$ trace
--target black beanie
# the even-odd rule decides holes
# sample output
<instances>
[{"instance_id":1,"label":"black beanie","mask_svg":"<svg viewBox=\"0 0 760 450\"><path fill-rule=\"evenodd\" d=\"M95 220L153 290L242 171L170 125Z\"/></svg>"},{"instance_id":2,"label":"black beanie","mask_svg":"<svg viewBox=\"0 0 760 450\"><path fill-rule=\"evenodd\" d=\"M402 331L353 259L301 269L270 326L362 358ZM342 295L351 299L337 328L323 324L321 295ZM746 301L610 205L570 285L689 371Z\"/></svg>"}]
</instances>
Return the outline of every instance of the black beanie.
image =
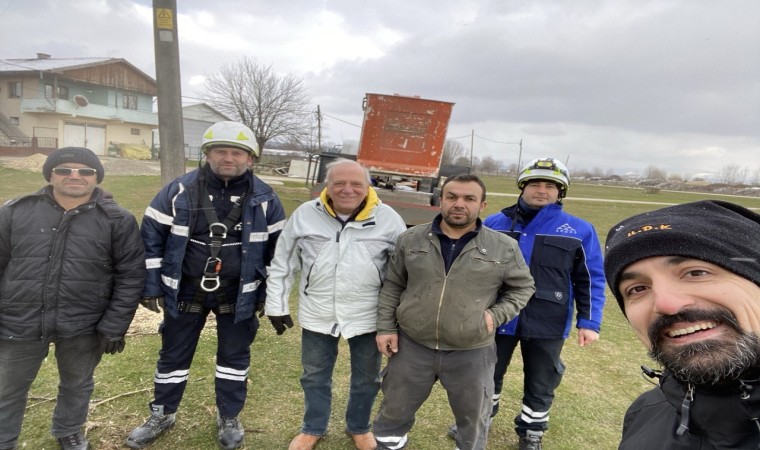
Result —
<instances>
[{"instance_id":1,"label":"black beanie","mask_svg":"<svg viewBox=\"0 0 760 450\"><path fill-rule=\"evenodd\" d=\"M646 258L658 256L680 256L707 261L760 285L760 243L760 215L738 205L727 202L710 200L690 203L664 208L627 218L612 228L607 236L604 266L607 281L625 315L623 300L618 288L621 273L630 264Z\"/></svg>"},{"instance_id":2,"label":"black beanie","mask_svg":"<svg viewBox=\"0 0 760 450\"><path fill-rule=\"evenodd\" d=\"M100 184L104 177L104 168L98 157L89 149L81 147L64 147L53 151L47 158L43 166L43 173L45 180L49 182L51 178L52 169L61 164L68 163L77 163L82 164L97 170L97 183Z\"/></svg>"}]
</instances>

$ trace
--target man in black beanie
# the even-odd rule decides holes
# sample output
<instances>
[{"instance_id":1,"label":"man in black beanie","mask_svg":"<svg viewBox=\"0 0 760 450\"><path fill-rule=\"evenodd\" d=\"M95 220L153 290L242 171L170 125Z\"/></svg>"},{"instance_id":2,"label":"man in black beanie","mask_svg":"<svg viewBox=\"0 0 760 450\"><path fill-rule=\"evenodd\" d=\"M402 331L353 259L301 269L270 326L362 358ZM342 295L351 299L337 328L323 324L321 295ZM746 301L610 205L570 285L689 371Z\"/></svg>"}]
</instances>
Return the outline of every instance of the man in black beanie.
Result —
<instances>
[{"instance_id":1,"label":"man in black beanie","mask_svg":"<svg viewBox=\"0 0 760 450\"><path fill-rule=\"evenodd\" d=\"M59 390L52 420L51 432L63 450L87 450L89 444L82 430L87 418L89 403L94 387L93 374L104 353L114 354L124 350L126 332L138 306L145 278L144 249L135 216L115 203L111 195L97 186L103 178L103 167L95 154L86 148L66 147L51 152L43 167L43 174L49 184L36 193L11 200L0 208L0 450L15 449L22 424L29 389L53 343L59 376Z\"/></svg>"},{"instance_id":2,"label":"man in black beanie","mask_svg":"<svg viewBox=\"0 0 760 450\"><path fill-rule=\"evenodd\" d=\"M709 449L728 448L757 449L760 445L760 264L760 215L735 204L719 201L700 201L661 209L627 218L611 229L606 242L605 270L608 284L635 332L649 350L650 356L662 366L662 371L642 367L646 375L659 378L659 387L641 395L626 412L620 449Z\"/></svg>"}]
</instances>

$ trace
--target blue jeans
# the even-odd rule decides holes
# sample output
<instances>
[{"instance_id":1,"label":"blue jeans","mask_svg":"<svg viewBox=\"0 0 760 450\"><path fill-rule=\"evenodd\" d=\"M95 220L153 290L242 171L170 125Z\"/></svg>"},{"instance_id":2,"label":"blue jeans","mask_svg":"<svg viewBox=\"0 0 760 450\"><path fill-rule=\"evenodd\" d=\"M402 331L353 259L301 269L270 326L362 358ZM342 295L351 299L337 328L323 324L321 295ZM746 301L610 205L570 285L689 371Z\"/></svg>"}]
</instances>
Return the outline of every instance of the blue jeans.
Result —
<instances>
[{"instance_id":1,"label":"blue jeans","mask_svg":"<svg viewBox=\"0 0 760 450\"><path fill-rule=\"evenodd\" d=\"M302 433L320 436L326 434L331 411L332 389L332 375L338 353L339 337L310 331L302 329L302 354L301 359L304 371L301 380L305 400ZM345 418L347 432L353 434L362 434L370 431L370 417L372 408L380 386L380 371L382 358L377 348L375 338L376 332L355 336L346 340L349 344L351 369L349 396Z\"/></svg>"},{"instance_id":2,"label":"blue jeans","mask_svg":"<svg viewBox=\"0 0 760 450\"><path fill-rule=\"evenodd\" d=\"M93 373L102 356L97 333L55 340L55 355L60 379L57 399L53 415L51 432L55 438L67 436L80 431L87 418L89 402L94 388ZM20 341L0 340L0 448L14 448L20 431L27 401L28 391L49 351L50 343L41 341Z\"/></svg>"}]
</instances>

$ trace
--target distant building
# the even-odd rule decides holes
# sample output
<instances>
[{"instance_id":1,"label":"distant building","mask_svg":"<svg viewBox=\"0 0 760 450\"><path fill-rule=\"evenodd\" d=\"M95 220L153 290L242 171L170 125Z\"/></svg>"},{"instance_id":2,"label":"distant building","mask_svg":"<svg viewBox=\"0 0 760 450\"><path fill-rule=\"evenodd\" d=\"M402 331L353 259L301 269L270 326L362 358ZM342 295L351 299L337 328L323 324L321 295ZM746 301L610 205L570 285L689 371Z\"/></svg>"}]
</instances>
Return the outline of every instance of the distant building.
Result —
<instances>
[{"instance_id":1,"label":"distant building","mask_svg":"<svg viewBox=\"0 0 760 450\"><path fill-rule=\"evenodd\" d=\"M24 155L40 151L48 153L55 148L66 146L86 146L99 155L106 155L116 144L138 144L150 147L152 141L152 131L158 124L157 114L153 112L153 100L157 93L156 81L122 58L55 58L39 52L34 59L0 59L0 153Z\"/></svg>"},{"instance_id":2,"label":"distant building","mask_svg":"<svg viewBox=\"0 0 760 450\"><path fill-rule=\"evenodd\" d=\"M184 151L186 160L198 160L200 156L200 147L202 143L202 137L205 131L213 124L220 121L228 121L232 119L205 103L199 103L182 107L183 121L183 129ZM153 138L153 143L156 147L160 147L160 141L159 130L155 128Z\"/></svg>"}]
</instances>

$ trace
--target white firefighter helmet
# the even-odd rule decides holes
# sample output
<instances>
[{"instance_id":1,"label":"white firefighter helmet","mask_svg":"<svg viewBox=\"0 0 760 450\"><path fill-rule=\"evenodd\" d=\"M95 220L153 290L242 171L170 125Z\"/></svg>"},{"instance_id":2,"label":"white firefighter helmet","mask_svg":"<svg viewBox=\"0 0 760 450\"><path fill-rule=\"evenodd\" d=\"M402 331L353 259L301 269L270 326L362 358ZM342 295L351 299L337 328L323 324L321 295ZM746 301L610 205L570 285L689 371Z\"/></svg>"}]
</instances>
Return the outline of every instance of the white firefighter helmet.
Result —
<instances>
[{"instance_id":1,"label":"white firefighter helmet","mask_svg":"<svg viewBox=\"0 0 760 450\"><path fill-rule=\"evenodd\" d=\"M258 157L260 153L253 131L249 128L241 123L230 121L222 121L214 124L204 132L202 139L201 151L206 155L211 148L218 146L225 146L239 148L249 153L251 156Z\"/></svg>"},{"instance_id":2,"label":"white firefighter helmet","mask_svg":"<svg viewBox=\"0 0 760 450\"><path fill-rule=\"evenodd\" d=\"M517 186L522 191L529 180L545 180L555 182L559 185L560 194L558 198L565 198L569 185L569 173L567 168L561 161L551 158L539 158L531 161L521 170L517 178Z\"/></svg>"}]
</instances>

